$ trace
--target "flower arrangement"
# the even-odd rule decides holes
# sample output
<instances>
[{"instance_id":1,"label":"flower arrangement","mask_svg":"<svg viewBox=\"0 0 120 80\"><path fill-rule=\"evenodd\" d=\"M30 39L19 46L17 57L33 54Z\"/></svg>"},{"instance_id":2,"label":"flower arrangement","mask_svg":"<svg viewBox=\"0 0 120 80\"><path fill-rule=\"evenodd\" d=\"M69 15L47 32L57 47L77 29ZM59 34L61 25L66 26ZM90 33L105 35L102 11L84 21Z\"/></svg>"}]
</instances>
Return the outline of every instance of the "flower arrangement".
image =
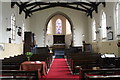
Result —
<instances>
[{"instance_id":1,"label":"flower arrangement","mask_svg":"<svg viewBox=\"0 0 120 80\"><path fill-rule=\"evenodd\" d=\"M30 57L34 54L31 52L26 52L25 54L28 59L28 61L30 61Z\"/></svg>"}]
</instances>

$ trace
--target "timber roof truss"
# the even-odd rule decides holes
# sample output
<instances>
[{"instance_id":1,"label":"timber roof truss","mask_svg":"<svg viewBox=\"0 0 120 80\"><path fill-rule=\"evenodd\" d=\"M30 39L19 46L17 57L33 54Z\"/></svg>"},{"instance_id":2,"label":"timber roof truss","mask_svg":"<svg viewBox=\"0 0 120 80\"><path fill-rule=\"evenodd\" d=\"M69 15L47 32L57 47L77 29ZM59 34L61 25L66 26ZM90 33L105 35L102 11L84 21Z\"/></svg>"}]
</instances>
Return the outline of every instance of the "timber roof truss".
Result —
<instances>
[{"instance_id":1,"label":"timber roof truss","mask_svg":"<svg viewBox=\"0 0 120 80\"><path fill-rule=\"evenodd\" d=\"M104 8L105 6L106 5L104 1L103 2L95 1L93 2L89 0L83 0L85 1L79 0L80 1L76 0L71 1L69 0L63 0L65 1L61 0L12 0L11 4L11 8L15 8L14 7L16 4L19 8L19 13L20 15L23 11L25 14L25 18L30 17L34 12L39 11L50 8L57 7L63 7L73 9L84 12L85 14L86 12L86 15L91 17L92 19L92 13L94 10L97 14L98 12L98 6L101 4L103 4Z\"/></svg>"}]
</instances>

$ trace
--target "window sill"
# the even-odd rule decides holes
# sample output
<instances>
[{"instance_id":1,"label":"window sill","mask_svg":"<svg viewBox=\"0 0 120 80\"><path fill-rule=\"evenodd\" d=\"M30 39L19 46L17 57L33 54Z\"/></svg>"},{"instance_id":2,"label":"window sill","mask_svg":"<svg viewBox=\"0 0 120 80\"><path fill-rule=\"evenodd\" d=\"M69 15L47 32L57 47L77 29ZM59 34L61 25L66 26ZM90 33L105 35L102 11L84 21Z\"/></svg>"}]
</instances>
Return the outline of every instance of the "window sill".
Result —
<instances>
[{"instance_id":1,"label":"window sill","mask_svg":"<svg viewBox=\"0 0 120 80\"><path fill-rule=\"evenodd\" d=\"M107 41L107 40L106 36L105 38L102 38L102 42Z\"/></svg>"},{"instance_id":2,"label":"window sill","mask_svg":"<svg viewBox=\"0 0 120 80\"><path fill-rule=\"evenodd\" d=\"M96 42L96 40L93 40L93 42Z\"/></svg>"},{"instance_id":3,"label":"window sill","mask_svg":"<svg viewBox=\"0 0 120 80\"><path fill-rule=\"evenodd\" d=\"M102 38L102 40L106 40L108 38L104 37L106 38Z\"/></svg>"}]
</instances>

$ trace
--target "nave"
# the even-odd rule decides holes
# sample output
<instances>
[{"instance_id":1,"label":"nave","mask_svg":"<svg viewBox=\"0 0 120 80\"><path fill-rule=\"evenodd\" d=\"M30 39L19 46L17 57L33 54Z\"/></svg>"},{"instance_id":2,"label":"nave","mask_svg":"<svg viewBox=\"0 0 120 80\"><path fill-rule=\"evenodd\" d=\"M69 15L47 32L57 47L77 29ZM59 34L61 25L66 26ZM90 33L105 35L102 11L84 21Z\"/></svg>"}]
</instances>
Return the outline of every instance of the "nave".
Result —
<instances>
[{"instance_id":1,"label":"nave","mask_svg":"<svg viewBox=\"0 0 120 80\"><path fill-rule=\"evenodd\" d=\"M112 79L119 80L120 78L120 59L119 57L115 57L114 54L104 54L104 56L107 55L106 57L103 57L103 53L102 55L98 53L89 53L81 52L80 49L70 48L72 49L65 49L64 56L65 57L54 57L53 53L46 52L46 46L43 51L43 46L40 50L40 47L38 52L40 53L34 54L33 53L31 57L27 59L27 56L25 55L21 55L9 58L2 60L2 70L0 70L2 73L0 77L0 79L7 80L11 79L14 80L95 80L101 79L99 80L114 80ZM62 52L61 50L59 54ZM56 54L55 52L54 54ZM40 52L41 51L43 52Z\"/></svg>"},{"instance_id":2,"label":"nave","mask_svg":"<svg viewBox=\"0 0 120 80\"><path fill-rule=\"evenodd\" d=\"M79 75L73 75L70 71L66 61L64 58L55 58L53 61L52 65L51 66L50 71L49 71L47 76L44 76L43 80L79 80Z\"/></svg>"},{"instance_id":3,"label":"nave","mask_svg":"<svg viewBox=\"0 0 120 80\"><path fill-rule=\"evenodd\" d=\"M67 0L27 0L16 0L10 0L14 2L4 2L7 0L0 0L0 57L0 61L1 65L0 70L0 79L9 80L25 80L52 79L56 78L63 79L63 78L68 79L68 78L73 79L77 79L79 78L83 80L109 80L116 79L120 80L120 22L120 0L110 0L110 2L106 0L105 1L97 0L71 0L73 1ZM60 49L64 49L65 54L60 54L64 52L56 51L61 53L57 54L55 49ZM55 59L52 57L55 56ZM61 66L59 69L59 65Z\"/></svg>"}]
</instances>

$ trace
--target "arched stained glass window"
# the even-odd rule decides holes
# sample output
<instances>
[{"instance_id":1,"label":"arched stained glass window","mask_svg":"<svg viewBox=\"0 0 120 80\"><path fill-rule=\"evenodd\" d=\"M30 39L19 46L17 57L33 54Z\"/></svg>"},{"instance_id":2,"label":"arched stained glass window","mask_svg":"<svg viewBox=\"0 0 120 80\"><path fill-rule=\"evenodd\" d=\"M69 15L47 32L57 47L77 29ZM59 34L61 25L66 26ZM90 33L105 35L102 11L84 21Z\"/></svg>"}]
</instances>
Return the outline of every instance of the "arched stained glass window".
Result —
<instances>
[{"instance_id":1,"label":"arched stained glass window","mask_svg":"<svg viewBox=\"0 0 120 80\"><path fill-rule=\"evenodd\" d=\"M106 38L107 36L106 23L106 16L105 12L102 12L101 22L102 30L102 38Z\"/></svg>"},{"instance_id":2,"label":"arched stained glass window","mask_svg":"<svg viewBox=\"0 0 120 80\"><path fill-rule=\"evenodd\" d=\"M56 22L56 34L62 34L62 23L61 19L57 19Z\"/></svg>"}]
</instances>

